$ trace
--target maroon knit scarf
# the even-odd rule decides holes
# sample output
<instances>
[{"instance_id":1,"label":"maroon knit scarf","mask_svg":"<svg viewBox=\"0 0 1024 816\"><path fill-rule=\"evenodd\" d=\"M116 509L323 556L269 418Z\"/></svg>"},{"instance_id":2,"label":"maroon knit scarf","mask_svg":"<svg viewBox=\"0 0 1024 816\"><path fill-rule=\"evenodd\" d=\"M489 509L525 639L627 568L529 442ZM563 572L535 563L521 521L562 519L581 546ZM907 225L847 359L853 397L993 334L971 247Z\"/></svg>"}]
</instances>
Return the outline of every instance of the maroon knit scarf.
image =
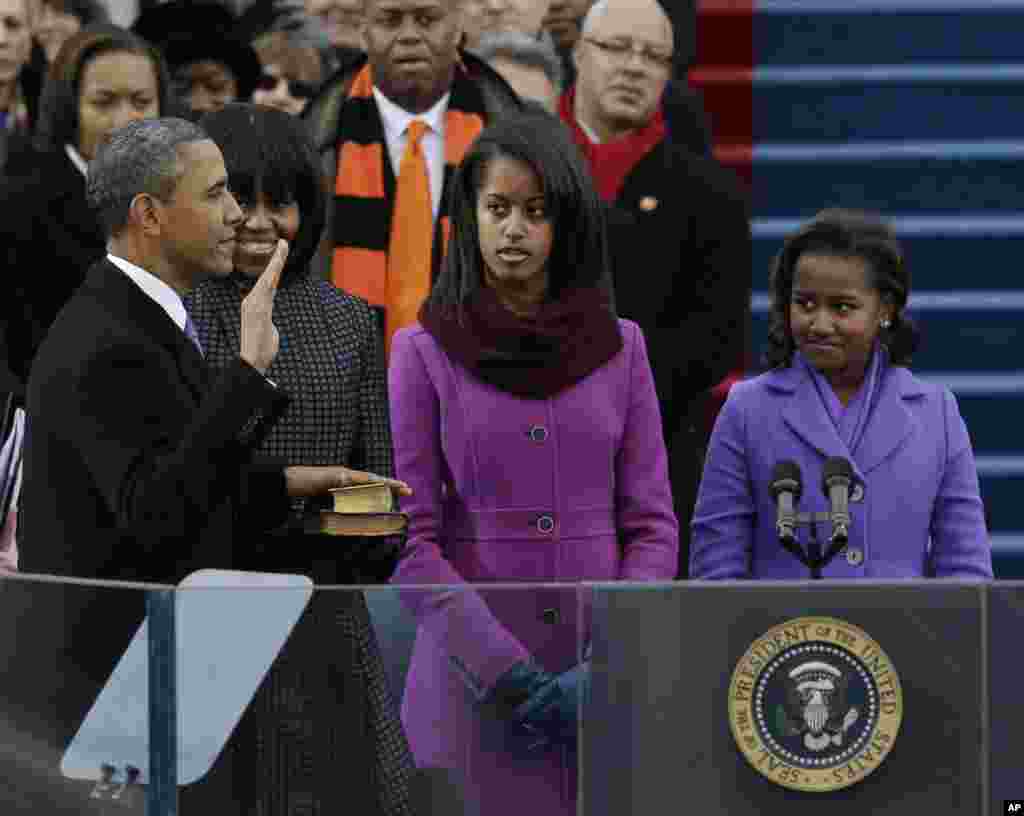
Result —
<instances>
[{"instance_id":1,"label":"maroon knit scarf","mask_svg":"<svg viewBox=\"0 0 1024 816\"><path fill-rule=\"evenodd\" d=\"M617 320L611 308L608 294L596 286L568 290L556 301L543 302L535 318L521 318L508 309L490 287L482 286L466 303L462 322L455 313L430 307L430 300L420 309L420 322L448 355L482 381L516 396L532 399L545 399L578 382L607 362L621 350L623 343Z\"/></svg>"}]
</instances>

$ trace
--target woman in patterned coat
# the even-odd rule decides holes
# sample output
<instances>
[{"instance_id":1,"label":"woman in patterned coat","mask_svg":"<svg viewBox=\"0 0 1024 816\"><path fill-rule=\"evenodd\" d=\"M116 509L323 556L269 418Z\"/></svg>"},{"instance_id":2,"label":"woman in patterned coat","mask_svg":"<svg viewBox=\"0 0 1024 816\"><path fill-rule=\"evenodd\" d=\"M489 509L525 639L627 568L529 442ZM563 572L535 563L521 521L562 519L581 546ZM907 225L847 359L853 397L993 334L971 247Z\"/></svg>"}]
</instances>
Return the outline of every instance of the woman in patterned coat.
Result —
<instances>
[{"instance_id":1,"label":"woman in patterned coat","mask_svg":"<svg viewBox=\"0 0 1024 816\"><path fill-rule=\"evenodd\" d=\"M265 457L306 465L342 464L389 476L393 469L382 345L371 311L366 303L307 273L324 224L324 203L318 162L299 121L278 110L236 103L206 117L201 124L223 152L231 189L246 217L238 229L233 276L206 281L186 299L210 367L222 368L238 356L241 301L265 267L279 238L289 241L291 248L275 300L274 321L282 338L280 352L266 375L291 396L291 402L258 450ZM317 591L228 744L242 813L279 816L350 812L362 814L410 814L409 787L413 762L390 694L361 591ZM347 584L386 580L392 568L397 543L391 539L340 540L295 533L254 542L251 569L306 574L319 584Z\"/></svg>"}]
</instances>

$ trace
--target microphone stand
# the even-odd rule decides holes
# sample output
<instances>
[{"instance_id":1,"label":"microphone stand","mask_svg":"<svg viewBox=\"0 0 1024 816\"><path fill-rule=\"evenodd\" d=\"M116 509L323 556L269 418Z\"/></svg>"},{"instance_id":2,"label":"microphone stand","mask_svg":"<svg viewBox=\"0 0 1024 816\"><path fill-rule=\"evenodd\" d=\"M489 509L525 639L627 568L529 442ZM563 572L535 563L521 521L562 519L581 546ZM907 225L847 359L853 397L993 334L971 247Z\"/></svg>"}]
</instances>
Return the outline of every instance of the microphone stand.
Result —
<instances>
[{"instance_id":1,"label":"microphone stand","mask_svg":"<svg viewBox=\"0 0 1024 816\"><path fill-rule=\"evenodd\" d=\"M818 522L812 519L810 522L810 539L808 542L808 559L811 570L811 580L822 580L822 570L823 562L820 543L818 536Z\"/></svg>"},{"instance_id":2,"label":"microphone stand","mask_svg":"<svg viewBox=\"0 0 1024 816\"><path fill-rule=\"evenodd\" d=\"M810 570L810 576L812 580L819 580L823 578L822 569L830 563L847 545L847 538L831 536L828 548L823 555L818 533L818 522L828 523L831 519L831 515L827 512L795 514L793 527L810 526L810 536L806 554L794 536L790 538L779 535L780 544Z\"/></svg>"}]
</instances>

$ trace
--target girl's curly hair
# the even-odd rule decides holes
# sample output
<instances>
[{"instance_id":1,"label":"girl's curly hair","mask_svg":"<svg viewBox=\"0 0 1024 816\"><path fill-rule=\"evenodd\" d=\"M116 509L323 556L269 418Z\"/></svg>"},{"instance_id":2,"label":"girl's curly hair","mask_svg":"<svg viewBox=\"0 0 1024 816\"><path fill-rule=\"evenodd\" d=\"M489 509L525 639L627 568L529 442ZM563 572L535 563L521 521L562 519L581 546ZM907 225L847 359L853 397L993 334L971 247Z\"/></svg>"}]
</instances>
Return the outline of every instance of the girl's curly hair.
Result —
<instances>
[{"instance_id":1,"label":"girl's curly hair","mask_svg":"<svg viewBox=\"0 0 1024 816\"><path fill-rule=\"evenodd\" d=\"M871 285L880 293L882 300L894 307L890 327L881 330L880 341L888 349L891 364L906 366L920 343L920 331L903 313L910 291L911 280L901 247L891 226L875 214L841 209L828 209L820 212L809 222L787 238L781 250L773 261L770 277L770 311L768 345L764 359L769 367L789 364L796 349L789 323L789 314L795 267L801 255L808 252L863 259L872 273Z\"/></svg>"}]
</instances>

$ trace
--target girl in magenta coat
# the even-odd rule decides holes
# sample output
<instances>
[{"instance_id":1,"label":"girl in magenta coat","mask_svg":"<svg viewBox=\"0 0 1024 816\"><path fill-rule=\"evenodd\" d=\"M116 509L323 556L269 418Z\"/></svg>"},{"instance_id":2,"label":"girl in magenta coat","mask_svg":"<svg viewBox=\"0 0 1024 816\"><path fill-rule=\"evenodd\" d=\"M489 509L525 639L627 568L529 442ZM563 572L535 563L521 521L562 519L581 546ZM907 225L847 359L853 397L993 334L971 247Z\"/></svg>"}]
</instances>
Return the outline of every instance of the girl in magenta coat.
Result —
<instances>
[{"instance_id":1,"label":"girl in magenta coat","mask_svg":"<svg viewBox=\"0 0 1024 816\"><path fill-rule=\"evenodd\" d=\"M450 586L402 592L420 622L401 712L417 764L457 769L483 815L575 813L575 705L586 678L587 625L578 614L578 592L570 588L482 589L484 584L672 579L679 547L660 416L643 337L637 326L614 316L601 205L577 152L557 120L524 116L485 130L460 166L453 185L451 242L441 274L415 325L394 335L389 378L396 474L414 489L401 507L410 517L408 546L392 582Z\"/></svg>"}]
</instances>

